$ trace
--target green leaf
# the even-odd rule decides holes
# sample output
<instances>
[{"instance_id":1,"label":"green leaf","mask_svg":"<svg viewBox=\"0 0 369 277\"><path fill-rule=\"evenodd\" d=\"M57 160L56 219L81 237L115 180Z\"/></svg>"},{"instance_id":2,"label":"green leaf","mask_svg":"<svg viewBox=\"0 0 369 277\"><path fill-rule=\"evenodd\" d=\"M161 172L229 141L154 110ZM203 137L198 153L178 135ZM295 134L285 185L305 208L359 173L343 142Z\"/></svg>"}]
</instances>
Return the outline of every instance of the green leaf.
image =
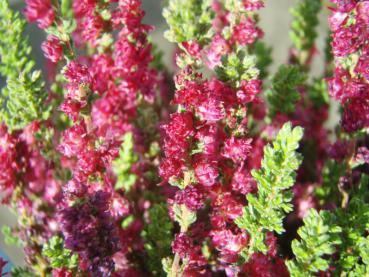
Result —
<instances>
[{"instance_id":1,"label":"green leaf","mask_svg":"<svg viewBox=\"0 0 369 277\"><path fill-rule=\"evenodd\" d=\"M271 88L266 93L266 97L268 101L269 105L269 116L274 117L278 112L288 114L295 112L295 106L296 102L300 99L300 94L297 89L298 86L303 85L306 79L306 75L302 71L300 67L291 65L281 65L278 69L277 73L273 76Z\"/></svg>"},{"instance_id":2,"label":"green leaf","mask_svg":"<svg viewBox=\"0 0 369 277\"><path fill-rule=\"evenodd\" d=\"M117 177L117 181L114 189L123 189L127 192L130 191L134 184L136 183L137 177L134 173L131 173L131 169L134 163L138 162L138 155L134 151L134 144L133 135L131 132L127 132L124 136L120 151L119 152L119 157L113 161L112 166L113 164L113 170Z\"/></svg>"},{"instance_id":3,"label":"green leaf","mask_svg":"<svg viewBox=\"0 0 369 277\"><path fill-rule=\"evenodd\" d=\"M48 117L49 109L45 109L43 103L47 97L47 93L44 87L44 83L42 79L41 72L33 69L35 63L30 56L31 50L28 39L24 34L25 27L26 23L24 19L20 18L19 13L11 10L7 0L3 0L0 4L0 74L6 78L7 85L2 90L0 96L0 120L6 124L10 131L23 128L36 119L44 119Z\"/></svg>"},{"instance_id":4,"label":"green leaf","mask_svg":"<svg viewBox=\"0 0 369 277\"><path fill-rule=\"evenodd\" d=\"M183 230L187 230L190 225L196 221L196 213L188 209L186 205L182 204L174 204L173 208L175 221L177 221Z\"/></svg>"},{"instance_id":5,"label":"green leaf","mask_svg":"<svg viewBox=\"0 0 369 277\"><path fill-rule=\"evenodd\" d=\"M318 15L322 5L321 0L300 0L297 5L290 10L293 17L293 20L291 25L290 38L293 43L295 48L299 50L310 50L314 46L314 42L317 36L316 28L319 22Z\"/></svg>"},{"instance_id":6,"label":"green leaf","mask_svg":"<svg viewBox=\"0 0 369 277\"><path fill-rule=\"evenodd\" d=\"M248 205L243 208L243 215L235 220L237 226L248 231L250 235L250 241L249 246L244 249L241 254L243 258L247 261L251 254L255 252L259 252L266 253L268 249L264 242L266 233L274 231L278 233L284 232L283 221L285 214L292 210L291 199L292 201L292 193L290 189L294 184L296 175L295 171L297 170L302 160L301 156L297 151L301 139L303 135L303 129L299 127L292 128L291 123L286 123L279 132L273 143L273 148L270 144L264 147L264 156L260 170L253 170L252 175L258 184L258 193L255 195L247 194Z\"/></svg>"},{"instance_id":7,"label":"green leaf","mask_svg":"<svg viewBox=\"0 0 369 277\"><path fill-rule=\"evenodd\" d=\"M327 255L332 255L336 250L336 245L341 244L341 235L342 229L336 225L336 219L333 214L326 211L322 211L319 213L312 208L304 219L304 225L297 230L301 240L294 239L292 243L292 250L295 255L295 259L285 262L292 277L303 276L314 276L313 273L326 270L329 266L329 261L324 257Z\"/></svg>"},{"instance_id":8,"label":"green leaf","mask_svg":"<svg viewBox=\"0 0 369 277\"><path fill-rule=\"evenodd\" d=\"M273 60L272 59L271 52L272 54L272 48L266 46L265 42L259 41L257 41L254 45L254 47L252 51L253 53L256 57L256 66L260 71L259 77L260 79L264 79L268 76L269 72L268 73L268 68L271 64Z\"/></svg>"},{"instance_id":9,"label":"green leaf","mask_svg":"<svg viewBox=\"0 0 369 277\"><path fill-rule=\"evenodd\" d=\"M236 87L240 87L242 81L249 81L253 79L258 79L259 71L256 66L256 57L247 53L245 49L239 48L237 51L233 52L228 55L222 57L221 61L222 61L221 65L216 67L215 71L219 79L224 82L229 82L232 86Z\"/></svg>"},{"instance_id":10,"label":"green leaf","mask_svg":"<svg viewBox=\"0 0 369 277\"><path fill-rule=\"evenodd\" d=\"M11 245L15 245L19 247L23 245L23 243L21 239L17 236L12 233L12 230L10 226L8 226L4 225L1 230L3 235L4 235L4 240L6 244Z\"/></svg>"},{"instance_id":11,"label":"green leaf","mask_svg":"<svg viewBox=\"0 0 369 277\"><path fill-rule=\"evenodd\" d=\"M33 273L31 269L27 267L14 267L11 272L11 276L14 277L37 277L37 275Z\"/></svg>"},{"instance_id":12,"label":"green leaf","mask_svg":"<svg viewBox=\"0 0 369 277\"><path fill-rule=\"evenodd\" d=\"M172 233L173 229L173 224L169 217L167 208L165 203L160 203L152 206L149 210L149 218L144 230L141 234L145 241L144 247L148 255L148 264L151 273L155 276L165 276L162 266L162 259L167 256L171 255L171 244L173 237Z\"/></svg>"},{"instance_id":13,"label":"green leaf","mask_svg":"<svg viewBox=\"0 0 369 277\"><path fill-rule=\"evenodd\" d=\"M207 42L210 38L211 25L213 14L211 7L212 0L169 0L166 7L163 10L163 15L166 20L169 27L169 30L165 32L165 36L169 41L177 43L196 41L201 45Z\"/></svg>"},{"instance_id":14,"label":"green leaf","mask_svg":"<svg viewBox=\"0 0 369 277\"><path fill-rule=\"evenodd\" d=\"M78 255L76 254L72 254L71 250L68 249L64 247L64 241L61 237L57 236L53 236L46 245L44 245L43 249L42 254L50 259L50 264L52 268L58 268L62 267L70 269L75 269L78 265Z\"/></svg>"}]
</instances>

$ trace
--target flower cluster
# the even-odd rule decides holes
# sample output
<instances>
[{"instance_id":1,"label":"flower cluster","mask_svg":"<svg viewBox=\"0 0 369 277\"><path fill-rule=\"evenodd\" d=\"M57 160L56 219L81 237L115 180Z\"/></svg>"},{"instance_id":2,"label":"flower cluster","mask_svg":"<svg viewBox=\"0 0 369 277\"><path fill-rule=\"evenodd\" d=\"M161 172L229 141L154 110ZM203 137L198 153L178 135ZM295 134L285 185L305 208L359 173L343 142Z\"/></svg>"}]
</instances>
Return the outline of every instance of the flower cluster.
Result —
<instances>
[{"instance_id":1,"label":"flower cluster","mask_svg":"<svg viewBox=\"0 0 369 277\"><path fill-rule=\"evenodd\" d=\"M368 0L331 0L330 33L322 76L310 78L314 58L320 55L315 46L319 11L324 8L320 0L300 0L292 10L289 58L269 79L267 67L271 62L271 48L262 41L264 34L259 25L259 11L265 5L263 0L167 0L163 12L169 28L164 37L176 44L174 82L160 59L161 53L148 36L154 27L144 24L145 13L139 0L26 0L23 13L28 22L34 22L47 34L41 48L46 60L47 80L36 70L28 40L24 35L26 22L5 0L0 2L0 75L7 81L0 94L0 183L1 203L14 210L18 220L16 226L3 226L4 241L24 248L26 265L4 273L5 261L0 258L0 275L73 277L122 276L293 276L367 276L369 272L369 205L368 182L369 145ZM329 94L343 105L341 126L327 127L330 104Z\"/></svg>"},{"instance_id":2,"label":"flower cluster","mask_svg":"<svg viewBox=\"0 0 369 277\"><path fill-rule=\"evenodd\" d=\"M329 93L342 104L344 108L342 119L342 127L347 132L353 132L358 131L369 126L369 120L368 116L369 112L368 57L369 53L368 32L369 23L367 14L369 6L368 1L332 1L337 3L329 19L330 26L332 33L332 50L335 62L335 69L334 76L329 81Z\"/></svg>"}]
</instances>

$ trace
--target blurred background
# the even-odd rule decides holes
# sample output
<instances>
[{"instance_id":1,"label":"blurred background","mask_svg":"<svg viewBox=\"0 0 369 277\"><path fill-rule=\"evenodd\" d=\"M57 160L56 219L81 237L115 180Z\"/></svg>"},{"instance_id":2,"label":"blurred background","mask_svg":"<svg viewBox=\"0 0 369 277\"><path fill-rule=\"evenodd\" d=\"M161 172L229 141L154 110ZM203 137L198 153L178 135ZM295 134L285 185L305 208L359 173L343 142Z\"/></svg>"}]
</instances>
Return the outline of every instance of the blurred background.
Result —
<instances>
[{"instance_id":1,"label":"blurred background","mask_svg":"<svg viewBox=\"0 0 369 277\"><path fill-rule=\"evenodd\" d=\"M273 63L269 70L273 73L279 65L286 62L288 54L288 49L291 44L288 35L291 17L287 9L296 4L299 0L265 0L265 8L260 11L260 25L265 33L264 39L268 46L272 46L273 50ZM163 36L163 33L166 28L165 22L161 14L161 0L142 0L144 9L146 12L145 22L155 26L155 30L152 34L153 40L163 52L165 62L170 68L172 65L173 49L173 45L166 41ZM319 52L314 61L312 68L313 75L318 76L323 72L324 64L323 51L328 28L327 23L327 10L325 9L320 15L319 36L317 42L317 47ZM44 39L44 33L37 28L36 24L30 24L27 29L33 48L33 54L37 62L39 68L44 70L43 65L44 59L40 47L40 45ZM13 246L5 245L3 234L0 234L0 256L7 257L15 265L23 265L23 257L22 250ZM0 228L5 225L13 226L16 222L16 215L4 207L0 207ZM16 9L21 11L24 6L24 1L18 0L10 0L12 6ZM4 83L0 75L0 84L3 85ZM331 121L327 124L331 125L335 120Z\"/></svg>"}]
</instances>

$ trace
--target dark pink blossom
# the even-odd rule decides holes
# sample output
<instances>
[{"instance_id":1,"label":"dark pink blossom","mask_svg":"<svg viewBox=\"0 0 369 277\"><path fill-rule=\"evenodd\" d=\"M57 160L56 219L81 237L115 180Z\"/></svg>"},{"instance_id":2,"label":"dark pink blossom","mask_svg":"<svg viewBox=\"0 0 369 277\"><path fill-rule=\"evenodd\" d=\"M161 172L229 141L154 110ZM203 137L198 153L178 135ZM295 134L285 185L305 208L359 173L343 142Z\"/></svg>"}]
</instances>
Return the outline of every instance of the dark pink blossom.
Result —
<instances>
[{"instance_id":1,"label":"dark pink blossom","mask_svg":"<svg viewBox=\"0 0 369 277\"><path fill-rule=\"evenodd\" d=\"M204 191L202 190L200 186L196 186L188 185L184 190L180 190L176 192L175 198L175 202L178 204L184 204L188 207L187 208L193 211L195 211L203 207L204 207L205 195Z\"/></svg>"},{"instance_id":2,"label":"dark pink blossom","mask_svg":"<svg viewBox=\"0 0 369 277\"><path fill-rule=\"evenodd\" d=\"M224 229L214 230L209 233L212 239L213 244L219 252L220 250L221 260L225 261L229 263L233 263L237 261L239 256L240 251L245 248L248 242L248 236L243 232L235 234L230 230Z\"/></svg>"},{"instance_id":3,"label":"dark pink blossom","mask_svg":"<svg viewBox=\"0 0 369 277\"><path fill-rule=\"evenodd\" d=\"M81 122L66 130L63 134L63 142L59 145L58 149L61 153L67 157L72 157L77 155L84 151L88 145L90 141L90 140L87 133L86 125L84 121Z\"/></svg>"},{"instance_id":4,"label":"dark pink blossom","mask_svg":"<svg viewBox=\"0 0 369 277\"><path fill-rule=\"evenodd\" d=\"M261 80L252 80L248 81L242 80L240 88L237 92L237 97L241 103L246 103L253 102L258 94L260 93L262 84Z\"/></svg>"},{"instance_id":5,"label":"dark pink blossom","mask_svg":"<svg viewBox=\"0 0 369 277\"><path fill-rule=\"evenodd\" d=\"M183 233L178 233L180 234L176 234L174 239L172 243L172 248L174 253L176 253L182 258L184 258L189 255L190 252L193 251L193 243L191 238L187 235Z\"/></svg>"},{"instance_id":6,"label":"dark pink blossom","mask_svg":"<svg viewBox=\"0 0 369 277\"><path fill-rule=\"evenodd\" d=\"M46 41L42 43L41 47L44 53L45 57L54 63L58 62L59 61L63 58L63 47L59 39L56 37L52 35L49 35Z\"/></svg>"},{"instance_id":7,"label":"dark pink blossom","mask_svg":"<svg viewBox=\"0 0 369 277\"><path fill-rule=\"evenodd\" d=\"M211 122L215 122L220 120L225 117L225 113L223 108L221 102L216 100L217 99L208 98L207 100L201 103L198 107L198 113L203 121L204 120Z\"/></svg>"},{"instance_id":8,"label":"dark pink blossom","mask_svg":"<svg viewBox=\"0 0 369 277\"><path fill-rule=\"evenodd\" d=\"M206 57L207 61L207 65L210 67L208 68L214 69L215 67L220 65L222 56L226 55L230 50L230 47L227 41L219 34L215 35L211 42L209 49L208 48Z\"/></svg>"},{"instance_id":9,"label":"dark pink blossom","mask_svg":"<svg viewBox=\"0 0 369 277\"><path fill-rule=\"evenodd\" d=\"M354 132L369 126L369 100L355 100L346 105L342 118L342 125L345 131L348 132Z\"/></svg>"},{"instance_id":10,"label":"dark pink blossom","mask_svg":"<svg viewBox=\"0 0 369 277\"><path fill-rule=\"evenodd\" d=\"M241 21L238 25L234 26L232 36L232 42L241 45L253 44L254 43L256 39L260 38L263 36L263 32L257 27L256 26L255 22L250 18L246 18Z\"/></svg>"},{"instance_id":11,"label":"dark pink blossom","mask_svg":"<svg viewBox=\"0 0 369 277\"><path fill-rule=\"evenodd\" d=\"M240 193L245 194L247 194L255 191L257 187L257 186L256 182L247 169L242 166L240 166L235 172L232 179L231 185L233 190Z\"/></svg>"},{"instance_id":12,"label":"dark pink blossom","mask_svg":"<svg viewBox=\"0 0 369 277\"><path fill-rule=\"evenodd\" d=\"M89 84L91 81L91 76L87 67L87 66L81 64L74 61L71 61L67 66L64 72L64 75L70 82L78 84Z\"/></svg>"},{"instance_id":13,"label":"dark pink blossom","mask_svg":"<svg viewBox=\"0 0 369 277\"><path fill-rule=\"evenodd\" d=\"M199 183L205 186L211 186L215 185L218 175L219 177L219 172L217 168L216 163L210 161L205 160L198 162L195 166L195 174L197 179Z\"/></svg>"},{"instance_id":14,"label":"dark pink blossom","mask_svg":"<svg viewBox=\"0 0 369 277\"><path fill-rule=\"evenodd\" d=\"M6 269L4 269L8 262L6 261L2 258L0 258L0 275L1 277L10 275L10 273L6 272L3 271Z\"/></svg>"},{"instance_id":15,"label":"dark pink blossom","mask_svg":"<svg viewBox=\"0 0 369 277\"><path fill-rule=\"evenodd\" d=\"M251 148L251 143L252 139L239 138L231 137L225 141L223 150L222 155L227 158L231 159L236 163L238 163L244 161L247 157L250 152Z\"/></svg>"},{"instance_id":16,"label":"dark pink blossom","mask_svg":"<svg viewBox=\"0 0 369 277\"><path fill-rule=\"evenodd\" d=\"M40 28L45 29L49 27L53 22L55 18L55 14L52 5L51 0L26 0L26 7L24 10L25 17L31 22L37 21Z\"/></svg>"}]
</instances>

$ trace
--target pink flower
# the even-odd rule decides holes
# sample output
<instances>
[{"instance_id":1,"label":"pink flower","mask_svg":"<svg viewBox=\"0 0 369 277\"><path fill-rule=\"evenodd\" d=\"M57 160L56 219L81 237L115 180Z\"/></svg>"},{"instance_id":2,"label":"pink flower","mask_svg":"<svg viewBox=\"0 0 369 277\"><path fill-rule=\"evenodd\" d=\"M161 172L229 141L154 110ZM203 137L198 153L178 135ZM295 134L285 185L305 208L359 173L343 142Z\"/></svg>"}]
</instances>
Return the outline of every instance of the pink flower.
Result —
<instances>
[{"instance_id":1,"label":"pink flower","mask_svg":"<svg viewBox=\"0 0 369 277\"><path fill-rule=\"evenodd\" d=\"M252 80L248 81L242 80L240 89L237 92L237 97L241 103L249 103L254 101L257 94L259 94L261 90L262 82L261 80Z\"/></svg>"},{"instance_id":2,"label":"pink flower","mask_svg":"<svg viewBox=\"0 0 369 277\"><path fill-rule=\"evenodd\" d=\"M171 159L169 156L168 158L164 158L161 162L159 169L159 174L164 180L168 181L170 177L179 177L183 174L182 173L183 162L180 161L175 159Z\"/></svg>"},{"instance_id":3,"label":"pink flower","mask_svg":"<svg viewBox=\"0 0 369 277\"><path fill-rule=\"evenodd\" d=\"M48 39L44 42L43 42L41 47L44 53L45 57L55 63L59 61L63 58L63 47L59 39L56 37L52 35L50 35L46 38Z\"/></svg>"},{"instance_id":4,"label":"pink flower","mask_svg":"<svg viewBox=\"0 0 369 277\"><path fill-rule=\"evenodd\" d=\"M18 143L18 139L14 136L10 135L4 125L0 125L0 161L1 159L0 168L0 190L5 191L14 188L16 184L17 180L16 173L19 169L17 162L17 154L16 147Z\"/></svg>"},{"instance_id":5,"label":"pink flower","mask_svg":"<svg viewBox=\"0 0 369 277\"><path fill-rule=\"evenodd\" d=\"M258 28L257 28L255 23L251 18L247 18L245 19L244 19L237 25L233 28L232 38L232 42L241 45L253 44L254 43L256 39L260 38L263 36L263 32Z\"/></svg>"},{"instance_id":6,"label":"pink flower","mask_svg":"<svg viewBox=\"0 0 369 277\"><path fill-rule=\"evenodd\" d=\"M184 112L182 113L175 113L171 115L171 120L168 124L164 126L164 130L165 130L167 136L174 139L180 139L182 140L194 135L193 118L193 117L192 113L188 112Z\"/></svg>"},{"instance_id":7,"label":"pink flower","mask_svg":"<svg viewBox=\"0 0 369 277\"><path fill-rule=\"evenodd\" d=\"M91 45L96 47L97 43L98 43L97 40L100 36L103 31L104 27L104 20L99 15L95 15L93 11L92 12L85 15L83 22L81 26L82 30L82 35L85 41L87 41L91 43Z\"/></svg>"},{"instance_id":8,"label":"pink flower","mask_svg":"<svg viewBox=\"0 0 369 277\"><path fill-rule=\"evenodd\" d=\"M85 150L89 143L89 139L87 133L86 126L84 121L81 122L73 126L65 131L64 130L63 137L63 142L58 146L58 150L64 155L67 157L71 157L76 156L80 154Z\"/></svg>"},{"instance_id":9,"label":"pink flower","mask_svg":"<svg viewBox=\"0 0 369 277\"><path fill-rule=\"evenodd\" d=\"M205 195L201 188L202 187L189 185L184 190L180 190L176 192L175 198L175 202L178 204L184 204L188 207L187 208L193 211L195 211L203 207L204 207L205 201Z\"/></svg>"},{"instance_id":10,"label":"pink flower","mask_svg":"<svg viewBox=\"0 0 369 277\"><path fill-rule=\"evenodd\" d=\"M196 58L199 58L201 54L201 48L200 44L194 41L192 42L183 42L182 45L187 51L190 55Z\"/></svg>"},{"instance_id":11,"label":"pink flower","mask_svg":"<svg viewBox=\"0 0 369 277\"><path fill-rule=\"evenodd\" d=\"M226 55L230 50L230 46L229 46L227 41L219 34L216 34L212 40L206 56L207 60L207 64L211 70L212 69L213 69L221 64L221 60L222 56Z\"/></svg>"},{"instance_id":12,"label":"pink flower","mask_svg":"<svg viewBox=\"0 0 369 277\"><path fill-rule=\"evenodd\" d=\"M76 122L79 117L79 113L81 108L82 108L82 104L71 99L68 99L68 98L61 104L60 109L60 110L64 112L72 121Z\"/></svg>"},{"instance_id":13,"label":"pink flower","mask_svg":"<svg viewBox=\"0 0 369 277\"><path fill-rule=\"evenodd\" d=\"M71 61L67 66L66 70L64 71L64 75L70 82L78 84L89 84L91 81L91 76L87 67L87 66L81 64L74 61Z\"/></svg>"},{"instance_id":14,"label":"pink flower","mask_svg":"<svg viewBox=\"0 0 369 277\"><path fill-rule=\"evenodd\" d=\"M24 11L24 14L28 21L32 22L37 21L40 28L45 29L49 27L53 23L55 16L51 2L51 0L26 0L26 7Z\"/></svg>"},{"instance_id":15,"label":"pink flower","mask_svg":"<svg viewBox=\"0 0 369 277\"><path fill-rule=\"evenodd\" d=\"M256 182L248 171L242 166L240 166L236 171L233 176L233 178L231 184L233 190L239 192L243 194L247 194L255 191L257 187L257 186Z\"/></svg>"},{"instance_id":16,"label":"pink flower","mask_svg":"<svg viewBox=\"0 0 369 277\"><path fill-rule=\"evenodd\" d=\"M216 163L204 160L200 162L195 165L195 173L196 177L200 184L204 185L205 186L211 186L215 185L218 175L219 177L219 172L216 166Z\"/></svg>"},{"instance_id":17,"label":"pink flower","mask_svg":"<svg viewBox=\"0 0 369 277\"><path fill-rule=\"evenodd\" d=\"M250 152L251 148L251 143L252 139L240 138L231 137L225 141L223 150L222 155L227 158L232 159L235 163L239 163L245 160Z\"/></svg>"},{"instance_id":18,"label":"pink flower","mask_svg":"<svg viewBox=\"0 0 369 277\"><path fill-rule=\"evenodd\" d=\"M220 251L221 258L220 259L229 263L235 263L238 259L240 251L247 245L248 241L248 237L245 232L234 234L231 230L223 229L218 230L212 230L210 233L211 238L214 245L217 250Z\"/></svg>"},{"instance_id":19,"label":"pink flower","mask_svg":"<svg viewBox=\"0 0 369 277\"><path fill-rule=\"evenodd\" d=\"M180 234L176 234L174 239L172 243L172 248L173 252L179 254L180 258L184 258L188 255L193 251L193 243L192 239L185 234L183 233L178 233Z\"/></svg>"},{"instance_id":20,"label":"pink flower","mask_svg":"<svg viewBox=\"0 0 369 277\"><path fill-rule=\"evenodd\" d=\"M361 24L355 24L348 27L343 27L337 30L333 35L333 39L332 44L333 54L337 56L345 56L352 53L356 52L362 45L365 41L365 36L362 34L366 32L365 27Z\"/></svg>"},{"instance_id":21,"label":"pink flower","mask_svg":"<svg viewBox=\"0 0 369 277\"><path fill-rule=\"evenodd\" d=\"M245 9L249 11L254 11L259 9L263 7L264 7L264 2L261 0L243 0L243 4Z\"/></svg>"},{"instance_id":22,"label":"pink flower","mask_svg":"<svg viewBox=\"0 0 369 277\"><path fill-rule=\"evenodd\" d=\"M201 103L198 107L198 113L201 117L202 120L205 120L211 122L215 122L220 120L225 117L225 113L223 108L220 102L213 98L208 98L207 100Z\"/></svg>"},{"instance_id":23,"label":"pink flower","mask_svg":"<svg viewBox=\"0 0 369 277\"><path fill-rule=\"evenodd\" d=\"M84 16L89 13L93 12L96 6L97 2L96 0L81 0L79 1L73 1L73 10L76 17L79 18Z\"/></svg>"},{"instance_id":24,"label":"pink flower","mask_svg":"<svg viewBox=\"0 0 369 277\"><path fill-rule=\"evenodd\" d=\"M365 127L369 127L369 100L363 100L357 99L359 100L354 100L351 102L345 107L342 119L342 125L345 131L348 132L354 132L359 130Z\"/></svg>"},{"instance_id":25,"label":"pink flower","mask_svg":"<svg viewBox=\"0 0 369 277\"><path fill-rule=\"evenodd\" d=\"M216 125L206 125L198 130L195 137L199 142L201 146L202 154L208 156L214 156L218 155L220 142L221 138L218 130Z\"/></svg>"}]
</instances>

